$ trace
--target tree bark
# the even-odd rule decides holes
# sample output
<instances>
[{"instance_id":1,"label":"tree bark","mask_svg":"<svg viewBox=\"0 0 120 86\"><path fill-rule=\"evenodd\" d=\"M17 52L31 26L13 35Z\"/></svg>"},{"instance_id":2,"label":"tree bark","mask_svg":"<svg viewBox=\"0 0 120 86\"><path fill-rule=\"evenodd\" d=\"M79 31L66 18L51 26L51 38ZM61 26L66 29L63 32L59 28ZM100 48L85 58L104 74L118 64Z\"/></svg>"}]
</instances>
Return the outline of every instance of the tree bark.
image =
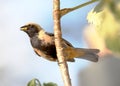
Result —
<instances>
[{"instance_id":1,"label":"tree bark","mask_svg":"<svg viewBox=\"0 0 120 86\"><path fill-rule=\"evenodd\" d=\"M63 83L64 81L64 86L73 86L71 84L71 80L69 75L68 66L65 60L63 51L62 42L62 35L61 31L60 16L60 0L53 0L53 14L54 24L54 28L55 42L57 54L59 67L62 75Z\"/></svg>"}]
</instances>

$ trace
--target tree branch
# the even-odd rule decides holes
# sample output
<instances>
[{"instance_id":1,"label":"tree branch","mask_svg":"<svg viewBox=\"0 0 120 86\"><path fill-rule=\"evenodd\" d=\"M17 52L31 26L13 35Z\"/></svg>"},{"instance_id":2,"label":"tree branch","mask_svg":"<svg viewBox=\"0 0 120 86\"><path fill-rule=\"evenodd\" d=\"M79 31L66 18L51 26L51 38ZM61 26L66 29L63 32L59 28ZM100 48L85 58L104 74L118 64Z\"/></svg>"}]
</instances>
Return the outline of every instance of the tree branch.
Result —
<instances>
[{"instance_id":1,"label":"tree branch","mask_svg":"<svg viewBox=\"0 0 120 86\"><path fill-rule=\"evenodd\" d=\"M60 14L61 17L69 13L70 12L71 12L78 9L88 5L95 2L100 1L98 0L93 0L89 1L85 3L79 5L71 8L65 8L61 10L61 16Z\"/></svg>"},{"instance_id":2,"label":"tree branch","mask_svg":"<svg viewBox=\"0 0 120 86\"><path fill-rule=\"evenodd\" d=\"M53 12L54 26L55 41L55 42L57 54L58 59L58 63L61 71L62 77L64 84L64 86L71 86L71 82L68 70L68 67L66 62L64 56L62 45L62 35L61 31L60 18L60 0L53 0Z\"/></svg>"}]
</instances>

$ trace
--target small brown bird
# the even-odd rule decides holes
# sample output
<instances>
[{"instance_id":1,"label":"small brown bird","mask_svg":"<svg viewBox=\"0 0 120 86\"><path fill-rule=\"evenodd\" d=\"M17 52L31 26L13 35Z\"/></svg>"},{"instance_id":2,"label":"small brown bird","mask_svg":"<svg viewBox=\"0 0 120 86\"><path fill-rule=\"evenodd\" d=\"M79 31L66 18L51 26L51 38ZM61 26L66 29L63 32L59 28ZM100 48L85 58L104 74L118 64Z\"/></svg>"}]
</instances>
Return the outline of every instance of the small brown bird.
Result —
<instances>
[{"instance_id":1,"label":"small brown bird","mask_svg":"<svg viewBox=\"0 0 120 86\"><path fill-rule=\"evenodd\" d=\"M30 23L30 24L25 25L21 27L21 30L27 33L30 39L31 44L33 48L37 55L38 55L48 60L53 61L57 61L56 49L55 45L54 34L45 32L44 29L42 29L39 25L34 23ZM75 61L74 58L80 58L88 60L95 62L99 61L98 60L98 56L97 53L99 53L99 49L90 49L78 48L74 48L71 43L70 43L64 39L62 39L62 44L65 56L65 59L68 61L73 62Z\"/></svg>"}]
</instances>

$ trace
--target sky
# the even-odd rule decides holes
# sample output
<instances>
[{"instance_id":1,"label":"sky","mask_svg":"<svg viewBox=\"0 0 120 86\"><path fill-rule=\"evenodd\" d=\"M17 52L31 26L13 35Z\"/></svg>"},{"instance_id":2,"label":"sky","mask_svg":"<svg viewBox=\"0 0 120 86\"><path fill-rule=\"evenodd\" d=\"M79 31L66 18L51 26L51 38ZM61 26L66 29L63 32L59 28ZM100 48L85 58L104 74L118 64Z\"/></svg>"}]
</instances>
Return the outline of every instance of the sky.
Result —
<instances>
[{"instance_id":1,"label":"sky","mask_svg":"<svg viewBox=\"0 0 120 86\"><path fill-rule=\"evenodd\" d=\"M39 79L41 83L46 82L54 82L58 84L59 86L63 86L63 82L62 81L61 76L58 65L56 62L51 62L37 56L34 52L30 44L28 36L24 33L25 32L20 31L20 27L24 25L29 22L34 22L40 24L42 28L43 28L48 32L53 32L53 26L52 5L53 0L0 0L0 51L0 86L26 86L26 85L30 80L34 78L38 78ZM61 20L61 28L62 26L63 37L73 44L73 46L78 47L86 47L87 49L87 43L85 43L83 35L83 30L87 23L86 17L88 12L96 5L94 4L87 6L75 11L68 14L64 16ZM92 63L85 60L80 59L76 59L76 63L69 63L68 62L70 75L72 80L72 84L75 86L79 86L77 81L78 72L83 69L89 64ZM61 8L70 7L77 5L84 2L89 1L87 0L64 0L66 1L61 0Z\"/></svg>"}]
</instances>

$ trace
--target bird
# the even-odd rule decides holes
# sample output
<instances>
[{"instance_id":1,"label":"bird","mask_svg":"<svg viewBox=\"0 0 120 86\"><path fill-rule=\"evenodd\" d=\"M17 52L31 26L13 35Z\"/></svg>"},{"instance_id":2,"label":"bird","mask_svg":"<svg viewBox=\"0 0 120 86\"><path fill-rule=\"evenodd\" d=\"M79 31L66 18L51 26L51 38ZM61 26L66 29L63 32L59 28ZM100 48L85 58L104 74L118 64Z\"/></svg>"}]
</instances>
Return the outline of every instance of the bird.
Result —
<instances>
[{"instance_id":1,"label":"bird","mask_svg":"<svg viewBox=\"0 0 120 86\"><path fill-rule=\"evenodd\" d=\"M50 61L57 62L55 61L59 61L58 60L56 49L55 42L55 38L53 33L46 32L39 24L35 23L30 23L26 24L23 26L19 28L26 33L27 33L28 36L30 40L31 46L32 44L33 49L37 55L46 59ZM63 49L64 56L66 61L71 62L75 62L75 58L78 58L88 60L93 62L97 62L98 60L99 55L98 54L100 50L98 49L93 49L79 48L73 47L73 45L69 42L63 38L62 37L62 42L61 42Z\"/></svg>"}]
</instances>

